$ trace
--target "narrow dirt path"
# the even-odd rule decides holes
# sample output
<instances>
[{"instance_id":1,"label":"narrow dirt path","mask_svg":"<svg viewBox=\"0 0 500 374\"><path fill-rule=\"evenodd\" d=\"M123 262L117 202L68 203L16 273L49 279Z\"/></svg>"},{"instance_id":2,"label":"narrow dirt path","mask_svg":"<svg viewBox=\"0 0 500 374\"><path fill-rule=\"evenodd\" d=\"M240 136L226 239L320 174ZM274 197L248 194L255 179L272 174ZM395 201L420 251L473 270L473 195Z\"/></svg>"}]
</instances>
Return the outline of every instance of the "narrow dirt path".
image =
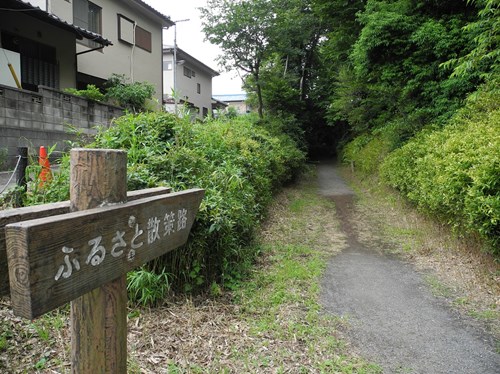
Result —
<instances>
[{"instance_id":1,"label":"narrow dirt path","mask_svg":"<svg viewBox=\"0 0 500 374\"><path fill-rule=\"evenodd\" d=\"M321 302L327 311L347 321L347 335L354 348L366 358L380 365L385 373L470 374L491 374L500 373L500 355L496 353L491 338L478 331L466 320L433 295L419 273L410 264L367 247L359 242L353 219L355 195L339 175L333 163L322 163L318 167L319 193L334 200L342 231L346 236L346 248L330 260L322 285Z\"/></svg>"}]
</instances>

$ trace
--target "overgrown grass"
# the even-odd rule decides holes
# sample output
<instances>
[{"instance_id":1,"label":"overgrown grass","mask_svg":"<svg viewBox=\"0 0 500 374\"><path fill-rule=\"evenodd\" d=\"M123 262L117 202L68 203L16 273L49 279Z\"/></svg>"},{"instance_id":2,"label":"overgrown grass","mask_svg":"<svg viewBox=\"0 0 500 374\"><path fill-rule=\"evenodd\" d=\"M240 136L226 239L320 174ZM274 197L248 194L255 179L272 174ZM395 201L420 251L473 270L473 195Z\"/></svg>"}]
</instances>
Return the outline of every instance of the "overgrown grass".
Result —
<instances>
[{"instance_id":1,"label":"overgrown grass","mask_svg":"<svg viewBox=\"0 0 500 374\"><path fill-rule=\"evenodd\" d=\"M289 372L289 362L297 360L300 364L295 367L294 372L347 373L379 373L382 369L347 354L345 345L336 335L336 320L322 313L319 303L320 281L328 257L343 247L343 239L336 229L336 223L331 212L334 208L332 202L318 196L310 182L297 189L289 189L274 207L274 213L270 220L265 222L260 243L263 253L261 265L248 281L244 282L234 293L235 300L241 307L242 316L250 327L250 331L255 338L262 340L266 350L259 352L249 350L238 353L246 363L248 372L266 372L259 368L268 366L272 372ZM285 343L278 352L273 346L277 341ZM298 359L297 355L306 355L302 361Z\"/></svg>"},{"instance_id":2,"label":"overgrown grass","mask_svg":"<svg viewBox=\"0 0 500 374\"><path fill-rule=\"evenodd\" d=\"M206 191L187 244L183 247L151 262L138 273L129 275L129 297L137 302L154 304L160 302L166 290L157 285L163 282L177 291L189 292L202 290L214 284L230 284L238 281L241 272L258 254L252 245L255 229L262 220L273 195L285 183L293 179L304 163L305 155L293 139L281 131L279 120L274 120L271 126L251 116L191 123L189 118L179 118L169 113L151 113L129 114L116 119L110 128L101 128L90 148L126 149L128 158L128 191L168 184L175 191L191 188L202 188ZM66 154L62 159L59 170L50 181L41 185L37 177L41 168L36 164L29 167L28 176L33 176L24 199L26 206L69 199L69 158ZM155 281L160 276L161 282Z\"/></svg>"},{"instance_id":3,"label":"overgrown grass","mask_svg":"<svg viewBox=\"0 0 500 374\"><path fill-rule=\"evenodd\" d=\"M500 91L491 85L483 88L469 97L465 106L461 109L448 121L444 127L428 126L402 146L395 141L397 128L390 124L369 134L362 135L347 144L343 151L343 160L348 163L353 163L358 171L366 176L380 175L385 183L401 192L403 196L418 207L421 211L434 216L453 227L458 232L481 236L484 242L484 248L499 257L500 253L500 144Z\"/></svg>"}]
</instances>

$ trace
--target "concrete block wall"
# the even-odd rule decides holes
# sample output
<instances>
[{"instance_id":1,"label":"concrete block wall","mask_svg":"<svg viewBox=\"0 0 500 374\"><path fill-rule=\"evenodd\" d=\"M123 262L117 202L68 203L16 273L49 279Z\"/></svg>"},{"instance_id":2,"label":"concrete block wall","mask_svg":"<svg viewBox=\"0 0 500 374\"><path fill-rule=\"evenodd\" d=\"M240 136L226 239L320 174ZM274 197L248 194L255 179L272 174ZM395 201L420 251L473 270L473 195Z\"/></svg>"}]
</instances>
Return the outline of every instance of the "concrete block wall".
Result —
<instances>
[{"instance_id":1,"label":"concrete block wall","mask_svg":"<svg viewBox=\"0 0 500 374\"><path fill-rule=\"evenodd\" d=\"M38 92L34 92L12 88L8 86L0 85L0 147L8 150L7 164L10 168L16 164L17 147L25 146L30 148L33 153L41 146L50 147L57 143L56 150L61 151L67 150L67 141L76 139L74 135L68 132L69 126L73 127L84 135L91 136L96 133L95 126L109 126L112 119L124 115L121 108L92 101L47 87L40 86Z\"/></svg>"}]
</instances>

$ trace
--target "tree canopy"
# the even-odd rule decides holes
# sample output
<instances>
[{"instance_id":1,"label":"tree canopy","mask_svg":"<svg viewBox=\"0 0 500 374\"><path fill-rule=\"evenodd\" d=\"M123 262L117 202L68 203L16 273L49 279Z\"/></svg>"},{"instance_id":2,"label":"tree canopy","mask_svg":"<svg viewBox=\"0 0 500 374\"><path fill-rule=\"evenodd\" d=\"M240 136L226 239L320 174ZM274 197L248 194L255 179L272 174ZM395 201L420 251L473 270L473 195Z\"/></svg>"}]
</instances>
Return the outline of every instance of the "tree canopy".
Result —
<instances>
[{"instance_id":1,"label":"tree canopy","mask_svg":"<svg viewBox=\"0 0 500 374\"><path fill-rule=\"evenodd\" d=\"M427 126L442 126L463 104L464 98L486 81L498 78L499 45L499 0L258 0L210 0L202 11L205 32L208 40L222 47L221 62L227 67L238 68L246 72L246 88L258 107L261 118L267 113L278 114L299 122L312 147L334 148L335 140L349 139L365 132L391 126L395 137L394 146L401 144Z\"/></svg>"}]
</instances>

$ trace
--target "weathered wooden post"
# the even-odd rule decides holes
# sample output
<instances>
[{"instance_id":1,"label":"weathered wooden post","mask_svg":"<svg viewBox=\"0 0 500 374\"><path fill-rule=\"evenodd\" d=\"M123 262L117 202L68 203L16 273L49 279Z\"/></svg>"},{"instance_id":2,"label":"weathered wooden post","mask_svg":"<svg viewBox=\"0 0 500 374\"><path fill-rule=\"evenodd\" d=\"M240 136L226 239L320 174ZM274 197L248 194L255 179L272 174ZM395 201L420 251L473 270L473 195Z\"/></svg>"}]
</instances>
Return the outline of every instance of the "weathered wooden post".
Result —
<instances>
[{"instance_id":1,"label":"weathered wooden post","mask_svg":"<svg viewBox=\"0 0 500 374\"><path fill-rule=\"evenodd\" d=\"M72 373L126 373L127 357L127 339L126 310L127 304L126 273L114 280L99 287L71 302L71 335L72 357ZM125 202L127 198L127 157L125 152L114 150L73 149L70 156L70 208L72 212L85 210L98 207L102 204L111 204Z\"/></svg>"},{"instance_id":2,"label":"weathered wooden post","mask_svg":"<svg viewBox=\"0 0 500 374\"><path fill-rule=\"evenodd\" d=\"M169 194L146 190L136 192L133 202L126 202L126 153L114 150L75 149L71 154L71 212L66 214L55 213L58 209L66 211L68 204L62 202L59 207L48 206L36 209L36 214L29 213L23 208L0 217L0 229L4 221L11 299L14 313L19 316L32 319L71 301L72 369L73 373L126 373L126 304L127 300L125 278L127 272L185 243L204 194L203 190L195 189ZM22 217L38 218L23 221ZM2 241L0 236L0 254Z\"/></svg>"}]
</instances>

